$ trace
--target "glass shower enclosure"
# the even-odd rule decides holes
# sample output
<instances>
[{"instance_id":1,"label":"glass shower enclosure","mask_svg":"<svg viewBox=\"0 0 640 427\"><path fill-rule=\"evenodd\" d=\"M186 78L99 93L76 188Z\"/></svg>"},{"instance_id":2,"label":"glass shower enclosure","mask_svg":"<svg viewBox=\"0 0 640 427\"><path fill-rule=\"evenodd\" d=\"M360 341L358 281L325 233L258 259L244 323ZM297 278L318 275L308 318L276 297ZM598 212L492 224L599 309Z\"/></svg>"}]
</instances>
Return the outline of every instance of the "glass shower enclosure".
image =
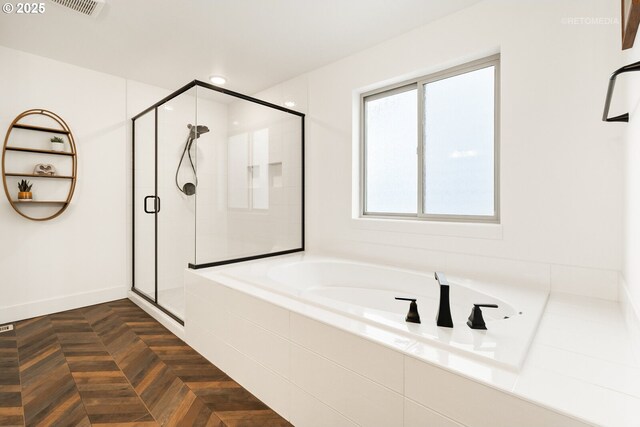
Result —
<instances>
[{"instance_id":1,"label":"glass shower enclosure","mask_svg":"<svg viewBox=\"0 0 640 427\"><path fill-rule=\"evenodd\" d=\"M133 248L132 291L157 307L180 323L184 324L185 302L183 273L185 268L195 269L291 253L304 250L304 114L281 106L195 80L132 118L133 165L132 196Z\"/></svg>"}]
</instances>

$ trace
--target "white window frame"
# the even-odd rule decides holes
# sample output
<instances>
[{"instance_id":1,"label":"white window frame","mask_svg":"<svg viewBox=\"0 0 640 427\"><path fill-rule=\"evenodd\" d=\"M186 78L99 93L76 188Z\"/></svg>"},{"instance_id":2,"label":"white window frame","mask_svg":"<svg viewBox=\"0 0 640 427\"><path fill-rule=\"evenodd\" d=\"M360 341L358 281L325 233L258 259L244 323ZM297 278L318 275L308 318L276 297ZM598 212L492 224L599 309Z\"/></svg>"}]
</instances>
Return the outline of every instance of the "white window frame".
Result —
<instances>
[{"instance_id":1,"label":"white window frame","mask_svg":"<svg viewBox=\"0 0 640 427\"><path fill-rule=\"evenodd\" d=\"M418 78L381 88L361 94L360 101L360 217L373 218L402 219L412 219L432 221L494 223L500 223L500 86L500 53L485 58L467 63ZM489 67L495 67L494 80L494 215L484 215L428 214L424 212L424 137L424 85L433 82ZM418 179L417 214L397 213L385 213L366 211L366 147L366 102L417 88L417 100L418 104L417 113L418 138L417 145L417 167Z\"/></svg>"}]
</instances>

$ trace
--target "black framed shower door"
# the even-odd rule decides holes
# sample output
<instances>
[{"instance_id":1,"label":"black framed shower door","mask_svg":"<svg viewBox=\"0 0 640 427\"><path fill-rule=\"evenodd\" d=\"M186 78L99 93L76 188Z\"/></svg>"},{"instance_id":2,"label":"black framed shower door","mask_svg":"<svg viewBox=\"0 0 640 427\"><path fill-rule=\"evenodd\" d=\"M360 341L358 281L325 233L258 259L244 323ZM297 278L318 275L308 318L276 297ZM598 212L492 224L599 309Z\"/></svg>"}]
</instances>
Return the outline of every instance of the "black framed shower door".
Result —
<instances>
[{"instance_id":1,"label":"black framed shower door","mask_svg":"<svg viewBox=\"0 0 640 427\"><path fill-rule=\"evenodd\" d=\"M187 268L198 269L294 253L304 251L305 245L305 114L285 107L212 85L195 79L136 115L132 119L132 272L131 291L159 309L180 324L184 326L184 320L159 300L159 239L162 233L160 223L162 216L162 201L158 191L159 170L158 163L158 153L163 147L159 146L158 129L159 108L193 88L199 87L293 115L300 118L301 151L300 164L301 171L300 194L301 200L300 245L289 249L253 254L249 256L234 257L222 259L213 259L198 263L195 258L186 264ZM152 156L136 154L136 146L144 142L152 147ZM145 141L136 140L136 133L142 126L153 131L152 141L147 132ZM149 238L142 242L135 237L142 230ZM144 190L136 190L140 180L147 180L143 184ZM140 170L147 172L142 177ZM152 240L152 244L147 240Z\"/></svg>"}]
</instances>

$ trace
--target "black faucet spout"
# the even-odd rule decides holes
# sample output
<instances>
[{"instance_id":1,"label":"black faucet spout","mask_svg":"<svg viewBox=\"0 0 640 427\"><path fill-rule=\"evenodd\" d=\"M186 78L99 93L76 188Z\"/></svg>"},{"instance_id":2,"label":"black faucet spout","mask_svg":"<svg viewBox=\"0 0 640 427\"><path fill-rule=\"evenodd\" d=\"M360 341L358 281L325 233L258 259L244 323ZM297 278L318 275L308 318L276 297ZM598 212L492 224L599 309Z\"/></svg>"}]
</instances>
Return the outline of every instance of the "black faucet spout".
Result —
<instances>
[{"instance_id":1,"label":"black faucet spout","mask_svg":"<svg viewBox=\"0 0 640 427\"><path fill-rule=\"evenodd\" d=\"M445 275L441 272L435 272L435 278L438 282L440 287L440 292L439 307L436 319L437 326L443 327L447 327L452 328L453 326L450 307L449 285Z\"/></svg>"}]
</instances>

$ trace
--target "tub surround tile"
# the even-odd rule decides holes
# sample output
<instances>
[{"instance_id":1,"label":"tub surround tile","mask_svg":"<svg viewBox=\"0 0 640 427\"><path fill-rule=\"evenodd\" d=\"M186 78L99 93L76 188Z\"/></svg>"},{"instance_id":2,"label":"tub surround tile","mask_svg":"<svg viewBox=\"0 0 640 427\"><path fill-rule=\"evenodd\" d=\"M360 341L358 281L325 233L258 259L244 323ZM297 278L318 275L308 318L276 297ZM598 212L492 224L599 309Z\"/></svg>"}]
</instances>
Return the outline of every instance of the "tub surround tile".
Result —
<instances>
[{"instance_id":1,"label":"tub surround tile","mask_svg":"<svg viewBox=\"0 0 640 427\"><path fill-rule=\"evenodd\" d=\"M543 425L564 426L585 426L585 423L541 407L531 402L498 390L490 386L474 381L470 381L460 376L451 374L439 368L410 357L405 357L405 396L410 399L430 408L447 417L470 426L508 426L535 427Z\"/></svg>"},{"instance_id":2,"label":"tub surround tile","mask_svg":"<svg viewBox=\"0 0 640 427\"><path fill-rule=\"evenodd\" d=\"M535 344L528 357L526 373L530 367L534 370L539 368L562 376L571 378L597 386L629 395L640 400L640 368L620 364L569 351L563 349L542 344Z\"/></svg>"},{"instance_id":3,"label":"tub surround tile","mask_svg":"<svg viewBox=\"0 0 640 427\"><path fill-rule=\"evenodd\" d=\"M536 338L537 343L564 349L575 353L582 354L595 358L635 367L636 361L628 341L628 334L624 325L616 328L606 324L600 324L594 316L588 321L551 313L546 313L540 324Z\"/></svg>"},{"instance_id":4,"label":"tub surround tile","mask_svg":"<svg viewBox=\"0 0 640 427\"><path fill-rule=\"evenodd\" d=\"M399 426L403 424L403 399L401 395L333 362L292 343L291 350L291 356L292 364L291 368L293 384L307 391L311 394L359 425L366 426Z\"/></svg>"},{"instance_id":5,"label":"tub surround tile","mask_svg":"<svg viewBox=\"0 0 640 427\"><path fill-rule=\"evenodd\" d=\"M192 323L186 328L188 341L210 361L232 377L242 386L253 391L268 405L284 417L288 418L290 408L289 395L289 382L286 377L268 367L263 361L273 362L275 355L286 355L285 359L274 362L282 370L288 373L289 365L289 349L287 344L282 351L269 352L275 348L270 345L256 347L245 344L247 339L256 339L263 342L273 339L282 340L282 338L254 325L248 327L254 329L249 332L250 337L235 337L235 344L226 341L206 327L199 323ZM187 293L187 309L201 303L201 300ZM235 332L248 331L247 326L239 327L235 324L237 329L232 329L227 336L231 336ZM245 351L249 350L250 354L245 353L237 347L242 347ZM243 322L250 323L245 320L236 319Z\"/></svg>"},{"instance_id":6,"label":"tub surround tile","mask_svg":"<svg viewBox=\"0 0 640 427\"><path fill-rule=\"evenodd\" d=\"M271 370L285 378L289 378L289 368L290 364L289 355L289 344L288 340L265 329L241 317L228 313L228 324L229 328L227 334L229 338L228 343L242 353L250 357Z\"/></svg>"},{"instance_id":7,"label":"tub surround tile","mask_svg":"<svg viewBox=\"0 0 640 427\"><path fill-rule=\"evenodd\" d=\"M269 307L267 303L248 297L244 299L244 294L219 286L213 286L216 290L205 296L195 295L189 289L186 293L188 310L192 313L190 317L190 325L197 325L217 336L220 340L285 378L289 378L289 349L287 340L289 325L289 312L278 307ZM256 319L256 311L265 316L258 325L245 317ZM247 316L248 310L242 306L244 301L254 310L251 315ZM210 298L214 295L220 298Z\"/></svg>"},{"instance_id":8,"label":"tub surround tile","mask_svg":"<svg viewBox=\"0 0 640 427\"><path fill-rule=\"evenodd\" d=\"M557 293L553 292L547 302L546 313L562 316L575 321L596 322L601 325L607 325L607 327L618 328L624 320L620 307L618 302L583 296L565 293Z\"/></svg>"},{"instance_id":9,"label":"tub surround tile","mask_svg":"<svg viewBox=\"0 0 640 427\"><path fill-rule=\"evenodd\" d=\"M410 399L404 398L404 427L422 427L426 426L441 427L464 427L463 425L456 422Z\"/></svg>"},{"instance_id":10,"label":"tub surround tile","mask_svg":"<svg viewBox=\"0 0 640 427\"><path fill-rule=\"evenodd\" d=\"M291 339L298 344L349 369L375 381L399 393L403 393L403 358L402 354L359 337L331 326L312 320L307 317L291 313ZM380 329L379 334L391 334Z\"/></svg>"},{"instance_id":11,"label":"tub surround tile","mask_svg":"<svg viewBox=\"0 0 640 427\"><path fill-rule=\"evenodd\" d=\"M291 423L296 426L313 427L357 427L358 425L330 407L293 384L291 390Z\"/></svg>"},{"instance_id":12,"label":"tub surround tile","mask_svg":"<svg viewBox=\"0 0 640 427\"><path fill-rule=\"evenodd\" d=\"M567 294L551 294L545 316L532 347L530 354L519 376L513 392L568 413L575 413L596 424L612 426L638 426L638 409L640 405L640 367L632 354L628 332L618 304L610 301Z\"/></svg>"},{"instance_id":13,"label":"tub surround tile","mask_svg":"<svg viewBox=\"0 0 640 427\"><path fill-rule=\"evenodd\" d=\"M246 319L275 334L285 337L289 337L289 311L283 308L275 306L247 294L239 292L232 292L227 295L228 299L222 300L226 306L227 310L235 315Z\"/></svg>"},{"instance_id":14,"label":"tub surround tile","mask_svg":"<svg viewBox=\"0 0 640 427\"><path fill-rule=\"evenodd\" d=\"M221 302L226 299L216 299L212 300L206 297L186 291L186 309L188 313L188 317L185 321L185 325L197 325L213 333L222 338L226 337L228 317L226 311L223 307ZM185 332L189 329L185 327Z\"/></svg>"},{"instance_id":15,"label":"tub surround tile","mask_svg":"<svg viewBox=\"0 0 640 427\"><path fill-rule=\"evenodd\" d=\"M486 361L462 356L453 352L431 346L424 343L416 343L407 349L407 353L415 358L431 365L476 381L485 382L505 391L511 391L518 379L518 371L506 369L502 367L490 364Z\"/></svg>"},{"instance_id":16,"label":"tub surround tile","mask_svg":"<svg viewBox=\"0 0 640 427\"><path fill-rule=\"evenodd\" d=\"M613 426L617 427L638 425L638 408L640 408L640 399L567 376L543 369L525 369L521 375L514 391L542 403L547 402L562 411L571 414L579 414L584 418L597 425Z\"/></svg>"}]
</instances>

